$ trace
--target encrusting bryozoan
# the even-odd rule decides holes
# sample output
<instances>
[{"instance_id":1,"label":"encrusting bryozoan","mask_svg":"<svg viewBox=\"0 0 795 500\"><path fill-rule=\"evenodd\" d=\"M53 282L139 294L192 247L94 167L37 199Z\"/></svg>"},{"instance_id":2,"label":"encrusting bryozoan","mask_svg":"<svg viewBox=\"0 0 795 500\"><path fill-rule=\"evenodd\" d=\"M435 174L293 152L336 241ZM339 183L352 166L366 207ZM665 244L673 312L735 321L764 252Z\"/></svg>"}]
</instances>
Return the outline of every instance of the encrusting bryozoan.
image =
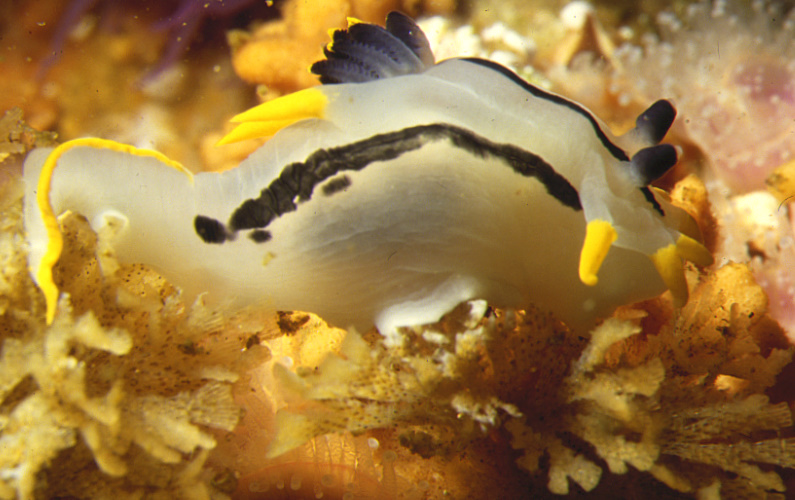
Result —
<instances>
[{"instance_id":1,"label":"encrusting bryozoan","mask_svg":"<svg viewBox=\"0 0 795 500\"><path fill-rule=\"evenodd\" d=\"M120 261L150 264L190 296L203 293L236 305L259 304L273 309L310 311L337 325L366 329L375 324L389 340L396 327L433 322L462 301L479 297L500 306L520 307L532 303L550 310L574 328L585 327L616 306L657 295L668 287L681 304L687 297L682 258L707 266L712 256L698 241L698 229L688 216L647 185L676 163L676 151L671 145L658 145L676 114L668 101L658 101L639 117L634 131L615 138L604 124L579 104L531 85L499 64L479 59L451 59L435 64L424 35L411 18L392 12L384 28L352 20L348 29L335 32L325 60L312 66L324 84L268 102L235 117L240 124L221 143L266 136L274 137L234 170L192 175L160 154L100 139L77 139L52 150L34 150L25 163L26 196L25 207L31 270L47 301L48 321L54 317L59 292L51 277L61 248L57 217L67 210L85 215L95 229L110 225L115 230L114 248Z\"/></svg>"}]
</instances>

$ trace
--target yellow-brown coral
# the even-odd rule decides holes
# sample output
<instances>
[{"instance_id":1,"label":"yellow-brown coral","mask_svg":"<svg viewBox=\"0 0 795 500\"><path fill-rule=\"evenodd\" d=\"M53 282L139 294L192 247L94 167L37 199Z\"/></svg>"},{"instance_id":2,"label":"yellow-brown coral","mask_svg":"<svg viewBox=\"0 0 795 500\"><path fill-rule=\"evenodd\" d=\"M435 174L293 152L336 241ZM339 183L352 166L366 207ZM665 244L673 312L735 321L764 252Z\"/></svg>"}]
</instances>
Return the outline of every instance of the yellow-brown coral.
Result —
<instances>
[{"instance_id":1,"label":"yellow-brown coral","mask_svg":"<svg viewBox=\"0 0 795 500\"><path fill-rule=\"evenodd\" d=\"M350 331L339 353L301 375L277 365L284 391L291 395L277 417L276 435L268 451L274 457L318 434L397 426L431 438L422 446L412 437L402 443L425 458L444 457L462 447L472 454L477 441L503 427L512 436L511 445L522 453L516 464L535 476L547 476L548 491L558 494L570 493L569 479L594 494L619 494L624 483L614 480L604 484L604 466L613 474L624 475L632 469L645 472L671 489L692 494L707 488L762 494L766 489L783 491L783 483L775 472L764 472L754 463L769 463L788 468L795 466L787 457L795 453L795 442L754 433L793 427L786 405L768 403L764 391L774 384L776 376L790 361L792 352L779 327L765 315L767 300L745 266L731 264L705 276L693 289L692 299L675 321L661 320L663 299L647 303L649 312L625 310L596 329L588 343L541 313L496 312L479 320L487 309L476 301L436 324L403 332L409 339L402 348L385 348L377 337L366 340ZM476 490L457 490L477 496ZM447 488L461 487L450 481Z\"/></svg>"},{"instance_id":2,"label":"yellow-brown coral","mask_svg":"<svg viewBox=\"0 0 795 500\"><path fill-rule=\"evenodd\" d=\"M772 174L766 179L766 183L770 191L783 203L788 202L792 202L795 197L795 161L790 161L774 170Z\"/></svg>"},{"instance_id":3,"label":"yellow-brown coral","mask_svg":"<svg viewBox=\"0 0 795 500\"><path fill-rule=\"evenodd\" d=\"M135 296L136 289L124 291L90 270L97 268L90 237L79 220L66 221L72 251L63 264L75 266L76 274L60 273L78 308L73 311L67 298L62 301L65 312L48 328L41 320L41 297L28 276L22 237L20 194L13 200L4 200L3 221L4 230L0 237L0 258L4 263L2 302L0 377L0 471L0 498L49 498L66 495L108 498L123 490L134 496L152 487L188 498L207 498L212 489L201 475L207 455L204 451L215 447L216 439L210 429L231 431L240 417L229 383L238 377L227 368L211 370L223 360L212 355L213 348L205 345L204 360L184 353L181 360L174 353L192 337L188 334L172 338L176 331L190 332L206 340L217 326L198 310L190 314L167 297L168 288L151 287ZM215 351L240 357L240 343L227 342ZM119 306L116 293L127 293L126 306ZM75 252L74 241L90 242ZM162 354L169 352L169 364Z\"/></svg>"}]
</instances>

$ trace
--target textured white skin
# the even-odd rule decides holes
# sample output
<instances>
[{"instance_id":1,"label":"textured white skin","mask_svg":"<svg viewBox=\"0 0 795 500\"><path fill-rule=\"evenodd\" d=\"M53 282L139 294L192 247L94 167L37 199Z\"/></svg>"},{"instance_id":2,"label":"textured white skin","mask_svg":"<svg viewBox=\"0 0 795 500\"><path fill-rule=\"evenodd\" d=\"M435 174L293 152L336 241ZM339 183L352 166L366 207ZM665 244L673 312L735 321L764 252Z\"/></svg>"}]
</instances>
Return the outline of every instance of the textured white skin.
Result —
<instances>
[{"instance_id":1,"label":"textured white skin","mask_svg":"<svg viewBox=\"0 0 795 500\"><path fill-rule=\"evenodd\" d=\"M108 214L119 216L127 223L114 245L121 261L147 263L183 289L188 297L204 292L210 300L230 301L233 306L255 304L274 309L311 311L338 326L366 329L375 324L387 335L397 326L434 322L461 301L480 297L497 306L521 307L531 303L551 310L572 327L583 328L616 306L657 295L666 289L647 254L673 242L678 233L653 211L629 177L626 164L614 159L598 140L590 123L582 115L548 100L535 98L502 74L468 61L451 59L424 72L361 84L330 85L319 88L330 98L325 120L303 120L281 131L233 171L197 174L193 180L157 160L81 146L64 153L54 174L51 201L56 214L69 210L83 214L99 230ZM521 176L496 159L479 159L441 140L387 162L372 163L361 171L345 171L353 185L329 197L317 186L311 199L268 225L272 240L256 244L241 231L235 241L207 245L194 232L193 219L199 213L225 222L245 199L257 197L286 164L304 160L312 152L420 124L451 123L496 142L512 144L539 155L579 191L584 210L576 212L549 195L539 181ZM578 263L586 222L597 217L612 222L620 237L603 264L598 285L589 288L578 280ZM46 240L34 199L37 176L48 150L33 151L26 162L26 221L33 269L38 265Z\"/></svg>"}]
</instances>

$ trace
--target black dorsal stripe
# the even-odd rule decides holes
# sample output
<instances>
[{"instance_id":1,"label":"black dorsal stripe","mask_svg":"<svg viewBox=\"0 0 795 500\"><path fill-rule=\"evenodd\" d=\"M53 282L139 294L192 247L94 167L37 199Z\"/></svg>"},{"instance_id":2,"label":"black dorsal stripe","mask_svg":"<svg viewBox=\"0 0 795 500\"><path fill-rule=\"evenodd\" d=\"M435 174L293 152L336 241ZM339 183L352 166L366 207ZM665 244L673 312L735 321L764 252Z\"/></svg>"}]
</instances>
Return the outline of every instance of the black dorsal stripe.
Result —
<instances>
[{"instance_id":1,"label":"black dorsal stripe","mask_svg":"<svg viewBox=\"0 0 795 500\"><path fill-rule=\"evenodd\" d=\"M640 189L643 195L647 202L651 204L653 208L661 217L665 217L665 213L662 207L656 199L653 193L649 187L645 186Z\"/></svg>"},{"instance_id":2,"label":"black dorsal stripe","mask_svg":"<svg viewBox=\"0 0 795 500\"><path fill-rule=\"evenodd\" d=\"M621 161L629 161L629 158L625 151L619 147L610 140L590 112L575 102L555 94L550 93L538 87L531 84L509 69L495 62L489 60L478 58L460 58L463 60L487 67L502 74L531 94L539 98L547 100L568 108L583 116L591 125L596 135L605 148L609 151L612 156Z\"/></svg>"},{"instance_id":3,"label":"black dorsal stripe","mask_svg":"<svg viewBox=\"0 0 795 500\"><path fill-rule=\"evenodd\" d=\"M282 171L279 177L273 180L268 187L262 189L258 197L245 200L233 212L227 225L209 217L198 215L194 222L198 234L206 243L221 243L225 240L233 239L236 232L244 230L263 230L276 218L297 209L297 203L310 200L315 189L328 179L345 171L360 171L375 162L392 160L406 153L420 149L426 145L446 139L454 146L478 158L495 158L522 176L535 178L544 185L548 194L556 199L563 205L577 211L582 209L578 193L570 182L539 156L513 145L496 143L465 129L445 123L437 123L406 128L398 131L377 135L339 147L318 150L307 157L306 161L288 164ZM268 241L264 237L254 241ZM334 196L337 191L325 195Z\"/></svg>"},{"instance_id":4,"label":"black dorsal stripe","mask_svg":"<svg viewBox=\"0 0 795 500\"><path fill-rule=\"evenodd\" d=\"M586 109L575 102L558 95L551 93L531 84L509 69L493 61L479 58L460 58L463 60L487 67L502 74L534 96L567 107L584 117L591 125L597 138L613 157L621 161L629 161L630 159L625 151L611 141L604 132L592 114ZM661 216L665 215L664 211L648 188L644 187L641 190L646 200L651 204L653 209Z\"/></svg>"}]
</instances>

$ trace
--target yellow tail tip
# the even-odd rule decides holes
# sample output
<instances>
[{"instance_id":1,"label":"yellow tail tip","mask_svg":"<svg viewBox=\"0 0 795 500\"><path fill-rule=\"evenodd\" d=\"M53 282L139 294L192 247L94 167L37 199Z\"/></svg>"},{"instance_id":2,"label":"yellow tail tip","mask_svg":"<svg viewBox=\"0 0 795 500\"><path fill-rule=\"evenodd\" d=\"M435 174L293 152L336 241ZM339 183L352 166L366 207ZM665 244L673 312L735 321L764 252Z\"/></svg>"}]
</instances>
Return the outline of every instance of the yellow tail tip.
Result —
<instances>
[{"instance_id":1,"label":"yellow tail tip","mask_svg":"<svg viewBox=\"0 0 795 500\"><path fill-rule=\"evenodd\" d=\"M579 266L579 276L581 281L588 286L595 286L598 282L598 273L601 266L608 253L611 246L617 239L617 233L609 221L596 219L589 222L586 228L586 235L581 252Z\"/></svg>"},{"instance_id":2,"label":"yellow tail tip","mask_svg":"<svg viewBox=\"0 0 795 500\"><path fill-rule=\"evenodd\" d=\"M53 323L57 308L58 301L60 294L60 292L57 286L52 279L50 271L50 277L46 281L39 277L39 286L44 295L46 308L46 312L45 316L47 325L51 325Z\"/></svg>"}]
</instances>

